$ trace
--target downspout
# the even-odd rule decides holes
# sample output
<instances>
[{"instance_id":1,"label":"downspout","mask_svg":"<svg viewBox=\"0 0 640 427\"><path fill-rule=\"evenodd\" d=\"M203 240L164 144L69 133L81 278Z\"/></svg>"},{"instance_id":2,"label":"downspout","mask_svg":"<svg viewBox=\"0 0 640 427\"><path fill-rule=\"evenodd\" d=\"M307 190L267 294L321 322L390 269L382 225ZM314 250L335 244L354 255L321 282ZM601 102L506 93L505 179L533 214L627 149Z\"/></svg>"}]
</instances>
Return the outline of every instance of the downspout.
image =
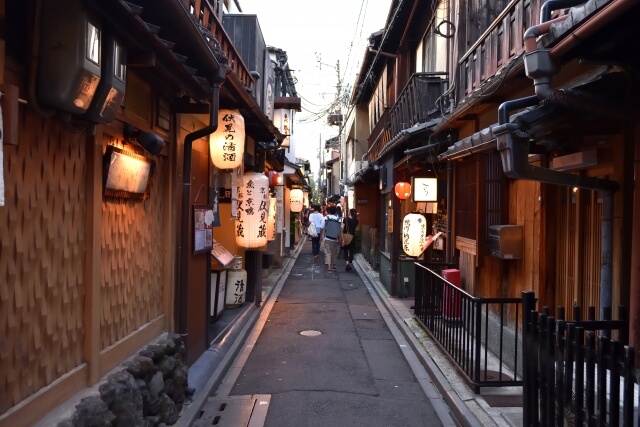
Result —
<instances>
[{"instance_id":1,"label":"downspout","mask_svg":"<svg viewBox=\"0 0 640 427\"><path fill-rule=\"evenodd\" d=\"M175 316L178 321L177 328L178 333L182 335L188 335L187 325L188 279L188 265L190 253L188 246L190 233L191 189L192 147L194 141L214 133L218 126L219 97L220 87L226 77L228 70L227 65L221 65L213 77L213 83L209 116L209 125L186 135L184 141L183 166L182 194L180 236L180 245L178 249L179 256L178 285L175 290L176 295Z\"/></svg>"},{"instance_id":2,"label":"downspout","mask_svg":"<svg viewBox=\"0 0 640 427\"><path fill-rule=\"evenodd\" d=\"M454 169L453 162L447 162L447 225L447 231L445 244L447 249L445 259L447 263L452 263L455 245L452 241L453 213L453 201L454 187L453 189Z\"/></svg>"},{"instance_id":3,"label":"downspout","mask_svg":"<svg viewBox=\"0 0 640 427\"><path fill-rule=\"evenodd\" d=\"M612 307L612 279L613 257L613 218L614 212L613 191L602 191L603 203L602 209L601 242L601 257L600 280L600 319L604 319L603 314L603 307Z\"/></svg>"},{"instance_id":4,"label":"downspout","mask_svg":"<svg viewBox=\"0 0 640 427\"><path fill-rule=\"evenodd\" d=\"M601 191L603 196L603 209L601 229L601 252L600 313L602 319L603 307L611 305L612 286L613 208L613 192L618 189L618 184L614 181L558 171L531 165L528 163L529 138L516 138L513 133L518 130L518 125L509 121L509 111L536 105L542 100L547 99L561 101L565 99L562 95L558 96L557 91L551 90L551 77L558 71L551 58L550 49L537 49L537 37L548 32L552 24L564 21L569 15L562 16L553 20L549 20L551 8L555 6L563 7L580 4L585 2L561 1L552 0L543 5L541 12L542 24L529 28L524 35L525 54L524 59L526 75L534 80L535 96L505 102L499 106L499 125L493 130L497 137L497 145L500 152L504 171L509 178L525 179L557 185L569 186Z\"/></svg>"}]
</instances>

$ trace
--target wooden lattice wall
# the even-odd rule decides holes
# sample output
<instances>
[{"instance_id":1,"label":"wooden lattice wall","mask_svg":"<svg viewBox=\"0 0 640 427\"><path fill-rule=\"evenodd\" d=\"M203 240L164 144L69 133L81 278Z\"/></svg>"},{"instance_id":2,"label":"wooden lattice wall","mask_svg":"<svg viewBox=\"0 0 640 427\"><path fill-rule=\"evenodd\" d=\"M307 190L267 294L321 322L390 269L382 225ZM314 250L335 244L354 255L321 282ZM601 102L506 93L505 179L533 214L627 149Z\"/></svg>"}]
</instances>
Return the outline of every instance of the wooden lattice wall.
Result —
<instances>
[{"instance_id":1,"label":"wooden lattice wall","mask_svg":"<svg viewBox=\"0 0 640 427\"><path fill-rule=\"evenodd\" d=\"M65 131L59 120L41 118L20 109L20 140L17 146L4 145L6 205L0 211L0 414L82 363L84 328L83 322L85 231L85 166L86 134Z\"/></svg>"},{"instance_id":2,"label":"wooden lattice wall","mask_svg":"<svg viewBox=\"0 0 640 427\"><path fill-rule=\"evenodd\" d=\"M150 190L150 196L146 201L112 198L105 198L102 207L102 274L101 297L102 301L101 338L102 349L106 348L162 314L163 291L164 235L165 196L168 184L166 158L154 157L156 167ZM105 135L105 145L114 141L113 136Z\"/></svg>"}]
</instances>

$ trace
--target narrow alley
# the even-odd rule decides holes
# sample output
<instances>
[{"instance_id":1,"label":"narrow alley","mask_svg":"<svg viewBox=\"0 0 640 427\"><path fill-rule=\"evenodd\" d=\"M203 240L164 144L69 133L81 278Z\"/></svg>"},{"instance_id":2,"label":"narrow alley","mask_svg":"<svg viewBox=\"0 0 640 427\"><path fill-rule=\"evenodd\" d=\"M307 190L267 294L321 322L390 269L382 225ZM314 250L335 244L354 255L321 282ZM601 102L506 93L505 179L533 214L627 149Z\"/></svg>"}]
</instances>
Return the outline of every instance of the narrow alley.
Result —
<instances>
[{"instance_id":1,"label":"narrow alley","mask_svg":"<svg viewBox=\"0 0 640 427\"><path fill-rule=\"evenodd\" d=\"M389 324L389 315L371 288L358 274L359 266L353 271L345 272L344 261L339 261L337 272L327 273L321 259L314 262L309 241L301 247L295 262L267 299L260 317L231 368L191 425L244 426L394 426L455 425L447 406L395 326Z\"/></svg>"}]
</instances>

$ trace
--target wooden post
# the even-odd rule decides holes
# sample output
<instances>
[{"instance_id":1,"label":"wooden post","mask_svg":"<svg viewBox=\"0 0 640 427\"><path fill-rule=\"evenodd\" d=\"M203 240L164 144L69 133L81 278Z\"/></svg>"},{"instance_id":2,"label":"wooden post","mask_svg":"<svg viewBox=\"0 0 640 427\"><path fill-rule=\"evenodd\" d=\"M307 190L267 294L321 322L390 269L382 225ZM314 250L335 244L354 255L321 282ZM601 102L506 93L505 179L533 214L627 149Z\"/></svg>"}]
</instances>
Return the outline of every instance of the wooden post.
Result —
<instances>
[{"instance_id":1,"label":"wooden post","mask_svg":"<svg viewBox=\"0 0 640 427\"><path fill-rule=\"evenodd\" d=\"M99 380L100 374L99 359L101 346L100 321L102 311L101 302L101 239L102 217L102 166L103 126L98 126L94 137L89 135L86 140L87 147L86 154L87 170L85 188L86 186L86 220L85 227L86 243L84 277L85 296L84 303L84 359L88 366L87 380L90 386Z\"/></svg>"}]
</instances>

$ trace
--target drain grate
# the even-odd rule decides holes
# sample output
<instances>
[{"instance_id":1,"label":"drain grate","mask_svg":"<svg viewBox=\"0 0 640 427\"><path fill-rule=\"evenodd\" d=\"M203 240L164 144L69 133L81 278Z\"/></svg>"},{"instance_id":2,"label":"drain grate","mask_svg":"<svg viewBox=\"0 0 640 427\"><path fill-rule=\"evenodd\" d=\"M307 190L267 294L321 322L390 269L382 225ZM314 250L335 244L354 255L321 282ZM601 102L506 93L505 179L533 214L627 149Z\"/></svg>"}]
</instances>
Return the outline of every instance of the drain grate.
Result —
<instances>
[{"instance_id":1,"label":"drain grate","mask_svg":"<svg viewBox=\"0 0 640 427\"><path fill-rule=\"evenodd\" d=\"M194 427L215 426L220 427L246 427L250 425L253 427L263 426L265 421L271 395L254 395L252 396L230 396L223 399L209 399L200 412L199 418L195 420L192 425Z\"/></svg>"}]
</instances>

